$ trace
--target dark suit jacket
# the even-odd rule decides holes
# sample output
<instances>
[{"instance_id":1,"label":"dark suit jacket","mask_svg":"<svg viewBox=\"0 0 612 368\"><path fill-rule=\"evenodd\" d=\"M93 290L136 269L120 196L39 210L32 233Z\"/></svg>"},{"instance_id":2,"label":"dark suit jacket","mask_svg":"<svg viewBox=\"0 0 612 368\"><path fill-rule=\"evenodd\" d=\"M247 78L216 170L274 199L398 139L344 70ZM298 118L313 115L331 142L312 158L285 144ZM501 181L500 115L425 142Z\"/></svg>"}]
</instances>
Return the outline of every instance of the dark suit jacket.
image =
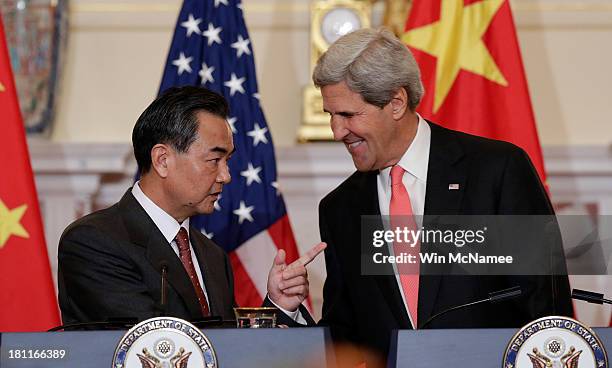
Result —
<instances>
[{"instance_id":1,"label":"dark suit jacket","mask_svg":"<svg viewBox=\"0 0 612 368\"><path fill-rule=\"evenodd\" d=\"M58 275L59 302L64 324L80 322L93 322L121 318L135 318L139 321L161 315L172 316L192 321L203 318L195 291L181 262L152 220L128 190L119 202L108 208L88 215L71 224L64 232L60 240L58 256L59 263ZM201 269L212 315L234 320L233 308L235 304L232 268L227 255L222 249L196 229L190 227L190 239ZM167 305L163 309L161 305L161 270L164 263L167 267ZM291 325L296 323L280 312L278 323ZM267 298L263 305L271 305ZM308 319L306 310L302 309Z\"/></svg>"},{"instance_id":2,"label":"dark suit jacket","mask_svg":"<svg viewBox=\"0 0 612 368\"><path fill-rule=\"evenodd\" d=\"M321 324L330 325L333 339L357 344L371 349L376 354L367 366L375 366L384 362L388 350L391 330L412 328L403 304L395 276L362 276L360 266L360 215L380 215L377 191L377 172L356 172L322 200L319 209L321 239L329 244L325 252L327 272ZM431 123L431 144L428 168L425 204L425 222L429 215L490 214L553 214L553 209L526 152L511 144L482 138L450 130ZM450 313L434 321L428 328L520 327L531 320L544 315L572 315L572 310L567 277L533 276L438 276L422 275L420 279L418 317L419 325L436 313L451 307L487 297L489 292L520 285L523 292L522 298L494 305L486 304ZM448 190L449 183L459 183L460 190Z\"/></svg>"}]
</instances>

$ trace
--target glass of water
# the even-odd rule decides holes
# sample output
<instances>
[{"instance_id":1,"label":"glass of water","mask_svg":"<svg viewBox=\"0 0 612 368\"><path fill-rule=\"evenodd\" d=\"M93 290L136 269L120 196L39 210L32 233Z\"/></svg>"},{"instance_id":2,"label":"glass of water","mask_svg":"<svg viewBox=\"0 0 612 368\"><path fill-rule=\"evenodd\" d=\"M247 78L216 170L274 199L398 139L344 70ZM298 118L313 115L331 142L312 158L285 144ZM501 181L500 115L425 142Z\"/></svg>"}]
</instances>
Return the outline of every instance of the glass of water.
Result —
<instances>
[{"instance_id":1,"label":"glass of water","mask_svg":"<svg viewBox=\"0 0 612 368\"><path fill-rule=\"evenodd\" d=\"M277 308L269 307L241 307L237 308L234 308L237 326L239 328L272 328L276 327L276 317L278 310Z\"/></svg>"}]
</instances>

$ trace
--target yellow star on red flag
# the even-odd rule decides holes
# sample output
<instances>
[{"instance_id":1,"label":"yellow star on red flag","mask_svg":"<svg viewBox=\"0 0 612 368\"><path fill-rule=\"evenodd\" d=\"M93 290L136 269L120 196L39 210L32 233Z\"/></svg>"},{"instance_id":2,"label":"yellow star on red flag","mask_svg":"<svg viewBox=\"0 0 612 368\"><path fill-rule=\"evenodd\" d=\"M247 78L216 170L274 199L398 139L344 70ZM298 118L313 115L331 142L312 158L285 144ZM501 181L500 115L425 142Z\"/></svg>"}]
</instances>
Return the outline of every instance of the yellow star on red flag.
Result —
<instances>
[{"instance_id":1,"label":"yellow star on red flag","mask_svg":"<svg viewBox=\"0 0 612 368\"><path fill-rule=\"evenodd\" d=\"M24 238L29 238L29 234L20 222L27 209L27 205L25 204L12 209L8 208L0 198L0 250L6 243L10 236L18 236Z\"/></svg>"},{"instance_id":2,"label":"yellow star on red flag","mask_svg":"<svg viewBox=\"0 0 612 368\"><path fill-rule=\"evenodd\" d=\"M496 13L505 0L485 0L465 6L463 0L442 0L440 15L440 20L430 24L409 30L402 36L402 40L409 46L427 53L437 58L435 81L434 107L432 112L436 113L443 103L455 81L461 69L474 73L502 86L508 86L507 82L482 39Z\"/></svg>"},{"instance_id":3,"label":"yellow star on red flag","mask_svg":"<svg viewBox=\"0 0 612 368\"><path fill-rule=\"evenodd\" d=\"M4 92L5 90L5 89L4 85L0 82L0 92Z\"/></svg>"}]
</instances>

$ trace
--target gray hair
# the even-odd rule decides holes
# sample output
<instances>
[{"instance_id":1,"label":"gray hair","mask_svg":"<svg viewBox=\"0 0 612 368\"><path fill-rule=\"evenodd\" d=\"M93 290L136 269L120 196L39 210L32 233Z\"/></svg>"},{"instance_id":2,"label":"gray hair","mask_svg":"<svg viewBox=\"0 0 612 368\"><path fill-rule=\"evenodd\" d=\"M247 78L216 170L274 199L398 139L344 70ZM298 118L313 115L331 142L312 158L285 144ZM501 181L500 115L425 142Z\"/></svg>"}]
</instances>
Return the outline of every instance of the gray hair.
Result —
<instances>
[{"instance_id":1,"label":"gray hair","mask_svg":"<svg viewBox=\"0 0 612 368\"><path fill-rule=\"evenodd\" d=\"M413 112L420 102L424 92L420 76L420 71L412 54L406 46L388 30L382 28L377 30L373 29L360 29L346 35L337 40L319 59L313 73L313 83L319 88L345 81L350 90L360 94L366 102L381 108L389 103L399 88L404 88L408 94L409 102L409 107Z\"/></svg>"}]
</instances>

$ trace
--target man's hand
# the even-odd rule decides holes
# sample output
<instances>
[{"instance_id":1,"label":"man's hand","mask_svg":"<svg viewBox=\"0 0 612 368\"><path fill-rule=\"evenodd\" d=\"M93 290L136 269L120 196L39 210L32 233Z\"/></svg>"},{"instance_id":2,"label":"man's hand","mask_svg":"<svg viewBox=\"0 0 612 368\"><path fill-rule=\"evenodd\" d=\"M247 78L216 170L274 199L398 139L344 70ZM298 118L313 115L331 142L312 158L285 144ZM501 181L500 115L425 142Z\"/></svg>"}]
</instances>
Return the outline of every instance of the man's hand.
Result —
<instances>
[{"instance_id":1,"label":"man's hand","mask_svg":"<svg viewBox=\"0 0 612 368\"><path fill-rule=\"evenodd\" d=\"M301 257L287 266L285 260L286 254L284 250L279 250L276 255L268 277L268 282L267 286L268 296L276 305L288 311L295 311L299 306L307 297L309 293L309 284L307 275L306 266L320 253L326 248L326 243L321 242L310 249Z\"/></svg>"}]
</instances>

